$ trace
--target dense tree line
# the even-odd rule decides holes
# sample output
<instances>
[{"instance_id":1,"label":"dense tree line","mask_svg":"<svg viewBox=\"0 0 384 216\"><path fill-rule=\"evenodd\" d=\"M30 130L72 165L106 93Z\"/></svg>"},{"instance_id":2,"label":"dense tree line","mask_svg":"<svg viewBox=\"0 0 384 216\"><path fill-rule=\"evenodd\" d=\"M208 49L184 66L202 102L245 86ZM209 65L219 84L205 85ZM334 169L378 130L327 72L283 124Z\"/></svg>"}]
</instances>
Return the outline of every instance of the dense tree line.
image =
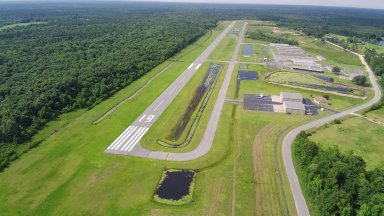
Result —
<instances>
[{"instance_id":1,"label":"dense tree line","mask_svg":"<svg viewBox=\"0 0 384 216\"><path fill-rule=\"evenodd\" d=\"M347 153L341 153L337 147L325 149L319 148L317 144L309 140L307 133L301 132L294 142L294 155L298 163L302 184L313 204L321 215L333 215L352 216L356 215L363 216L380 216L384 214L384 169L367 170L364 160L360 157L355 155L351 152Z\"/></svg>"},{"instance_id":2,"label":"dense tree line","mask_svg":"<svg viewBox=\"0 0 384 216\"><path fill-rule=\"evenodd\" d=\"M294 45L299 45L298 41L296 41L296 40L283 37L270 34L263 33L262 31L256 31L252 32L248 32L247 34L247 37L252 39L257 40L265 41L273 43L280 43Z\"/></svg>"}]
</instances>

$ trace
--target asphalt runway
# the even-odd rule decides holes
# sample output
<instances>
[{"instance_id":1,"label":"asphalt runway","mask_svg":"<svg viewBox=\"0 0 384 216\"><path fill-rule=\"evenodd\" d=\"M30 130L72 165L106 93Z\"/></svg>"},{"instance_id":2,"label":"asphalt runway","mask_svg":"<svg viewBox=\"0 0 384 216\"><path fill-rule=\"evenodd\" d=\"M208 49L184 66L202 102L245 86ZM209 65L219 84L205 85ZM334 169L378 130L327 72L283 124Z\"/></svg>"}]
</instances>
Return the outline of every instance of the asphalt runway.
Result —
<instances>
[{"instance_id":1,"label":"asphalt runway","mask_svg":"<svg viewBox=\"0 0 384 216\"><path fill-rule=\"evenodd\" d=\"M174 82L127 128L116 140L105 149L104 153L128 155L160 159L165 159L169 156L167 152L153 152L142 148L139 144L141 139L150 128L154 124L158 118L165 110L184 87L203 63L207 60L209 56L218 45L233 27L235 23L233 20L226 28L208 47Z\"/></svg>"}]
</instances>

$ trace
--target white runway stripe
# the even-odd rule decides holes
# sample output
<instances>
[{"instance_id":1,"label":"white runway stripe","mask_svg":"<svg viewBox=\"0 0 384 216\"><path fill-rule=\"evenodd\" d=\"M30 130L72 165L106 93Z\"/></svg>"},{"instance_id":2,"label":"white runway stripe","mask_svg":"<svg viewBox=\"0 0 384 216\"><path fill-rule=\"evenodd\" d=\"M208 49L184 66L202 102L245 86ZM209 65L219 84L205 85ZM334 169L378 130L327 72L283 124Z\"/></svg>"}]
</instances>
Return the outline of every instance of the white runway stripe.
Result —
<instances>
[{"instance_id":1,"label":"white runway stripe","mask_svg":"<svg viewBox=\"0 0 384 216\"><path fill-rule=\"evenodd\" d=\"M198 70L200 68L201 64L200 64L194 69Z\"/></svg>"},{"instance_id":2,"label":"white runway stripe","mask_svg":"<svg viewBox=\"0 0 384 216\"><path fill-rule=\"evenodd\" d=\"M193 63L186 69L191 69L194 64Z\"/></svg>"},{"instance_id":3,"label":"white runway stripe","mask_svg":"<svg viewBox=\"0 0 384 216\"><path fill-rule=\"evenodd\" d=\"M142 132L143 131L145 130L145 127L140 127L133 136L130 137L130 138L120 150L122 151L126 151L124 150L127 146L128 148L131 144L132 143L136 140L137 136L138 138L139 136Z\"/></svg>"},{"instance_id":4,"label":"white runway stripe","mask_svg":"<svg viewBox=\"0 0 384 216\"><path fill-rule=\"evenodd\" d=\"M130 126L122 133L121 133L119 137L114 140L114 142L106 149L110 149L114 147L120 140L124 135L132 129L132 126Z\"/></svg>"},{"instance_id":5,"label":"white runway stripe","mask_svg":"<svg viewBox=\"0 0 384 216\"><path fill-rule=\"evenodd\" d=\"M146 128L144 131L139 137L128 150L129 151L131 151L140 140L145 134L149 129L150 128Z\"/></svg>"},{"instance_id":6,"label":"white runway stripe","mask_svg":"<svg viewBox=\"0 0 384 216\"><path fill-rule=\"evenodd\" d=\"M124 143L126 139L128 139L133 132L138 128L134 126L132 130L129 131L129 133L125 134L123 138L119 141L117 145L112 148L112 150L116 150Z\"/></svg>"},{"instance_id":7,"label":"white runway stripe","mask_svg":"<svg viewBox=\"0 0 384 216\"><path fill-rule=\"evenodd\" d=\"M159 106L165 101L161 101L156 107L154 110L155 112L159 107Z\"/></svg>"},{"instance_id":8,"label":"white runway stripe","mask_svg":"<svg viewBox=\"0 0 384 216\"><path fill-rule=\"evenodd\" d=\"M171 95L176 88L178 86L173 87L173 88L170 92L169 94Z\"/></svg>"}]
</instances>

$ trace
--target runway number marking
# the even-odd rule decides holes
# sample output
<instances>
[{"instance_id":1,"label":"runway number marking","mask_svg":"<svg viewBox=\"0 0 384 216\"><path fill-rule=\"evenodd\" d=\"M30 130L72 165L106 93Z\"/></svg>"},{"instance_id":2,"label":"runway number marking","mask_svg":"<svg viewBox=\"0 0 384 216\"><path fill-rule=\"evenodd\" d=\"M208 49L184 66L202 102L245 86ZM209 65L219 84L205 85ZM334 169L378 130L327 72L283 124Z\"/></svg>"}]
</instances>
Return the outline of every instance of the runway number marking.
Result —
<instances>
[{"instance_id":1,"label":"runway number marking","mask_svg":"<svg viewBox=\"0 0 384 216\"><path fill-rule=\"evenodd\" d=\"M139 122L143 122L141 121L145 120L145 123L148 123L152 121L155 117L155 115L150 115L146 116L148 115L143 115L139 120Z\"/></svg>"}]
</instances>

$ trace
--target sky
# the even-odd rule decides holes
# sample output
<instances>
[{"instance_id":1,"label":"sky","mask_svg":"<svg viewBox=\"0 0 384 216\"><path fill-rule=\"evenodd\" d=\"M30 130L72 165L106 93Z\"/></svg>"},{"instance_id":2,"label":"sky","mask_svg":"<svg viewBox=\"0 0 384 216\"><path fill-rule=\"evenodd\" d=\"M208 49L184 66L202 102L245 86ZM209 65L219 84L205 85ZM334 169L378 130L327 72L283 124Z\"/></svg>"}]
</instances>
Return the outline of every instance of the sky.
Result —
<instances>
[{"instance_id":1,"label":"sky","mask_svg":"<svg viewBox=\"0 0 384 216\"><path fill-rule=\"evenodd\" d=\"M307 5L330 6L352 7L363 8L384 9L384 0L133 0L136 1L150 1L163 2L161 1L168 2L179 2L210 3L229 3L233 4L234 3L239 4L237 3L254 4L272 4L295 5ZM40 1L51 2L59 1L64 3L66 0L4 0L0 0L0 2L23 2L21 1L30 2ZM131 0L94 0L97 1L133 1ZM85 0L89 2L93 0ZM74 0L67 0L73 2ZM75 0L80 2L82 0Z\"/></svg>"},{"instance_id":2,"label":"sky","mask_svg":"<svg viewBox=\"0 0 384 216\"><path fill-rule=\"evenodd\" d=\"M262 4L274 4L295 5L308 5L331 6L353 7L364 8L384 9L384 0L149 0L152 1L157 1L180 2L196 2L219 3L239 3Z\"/></svg>"}]
</instances>

